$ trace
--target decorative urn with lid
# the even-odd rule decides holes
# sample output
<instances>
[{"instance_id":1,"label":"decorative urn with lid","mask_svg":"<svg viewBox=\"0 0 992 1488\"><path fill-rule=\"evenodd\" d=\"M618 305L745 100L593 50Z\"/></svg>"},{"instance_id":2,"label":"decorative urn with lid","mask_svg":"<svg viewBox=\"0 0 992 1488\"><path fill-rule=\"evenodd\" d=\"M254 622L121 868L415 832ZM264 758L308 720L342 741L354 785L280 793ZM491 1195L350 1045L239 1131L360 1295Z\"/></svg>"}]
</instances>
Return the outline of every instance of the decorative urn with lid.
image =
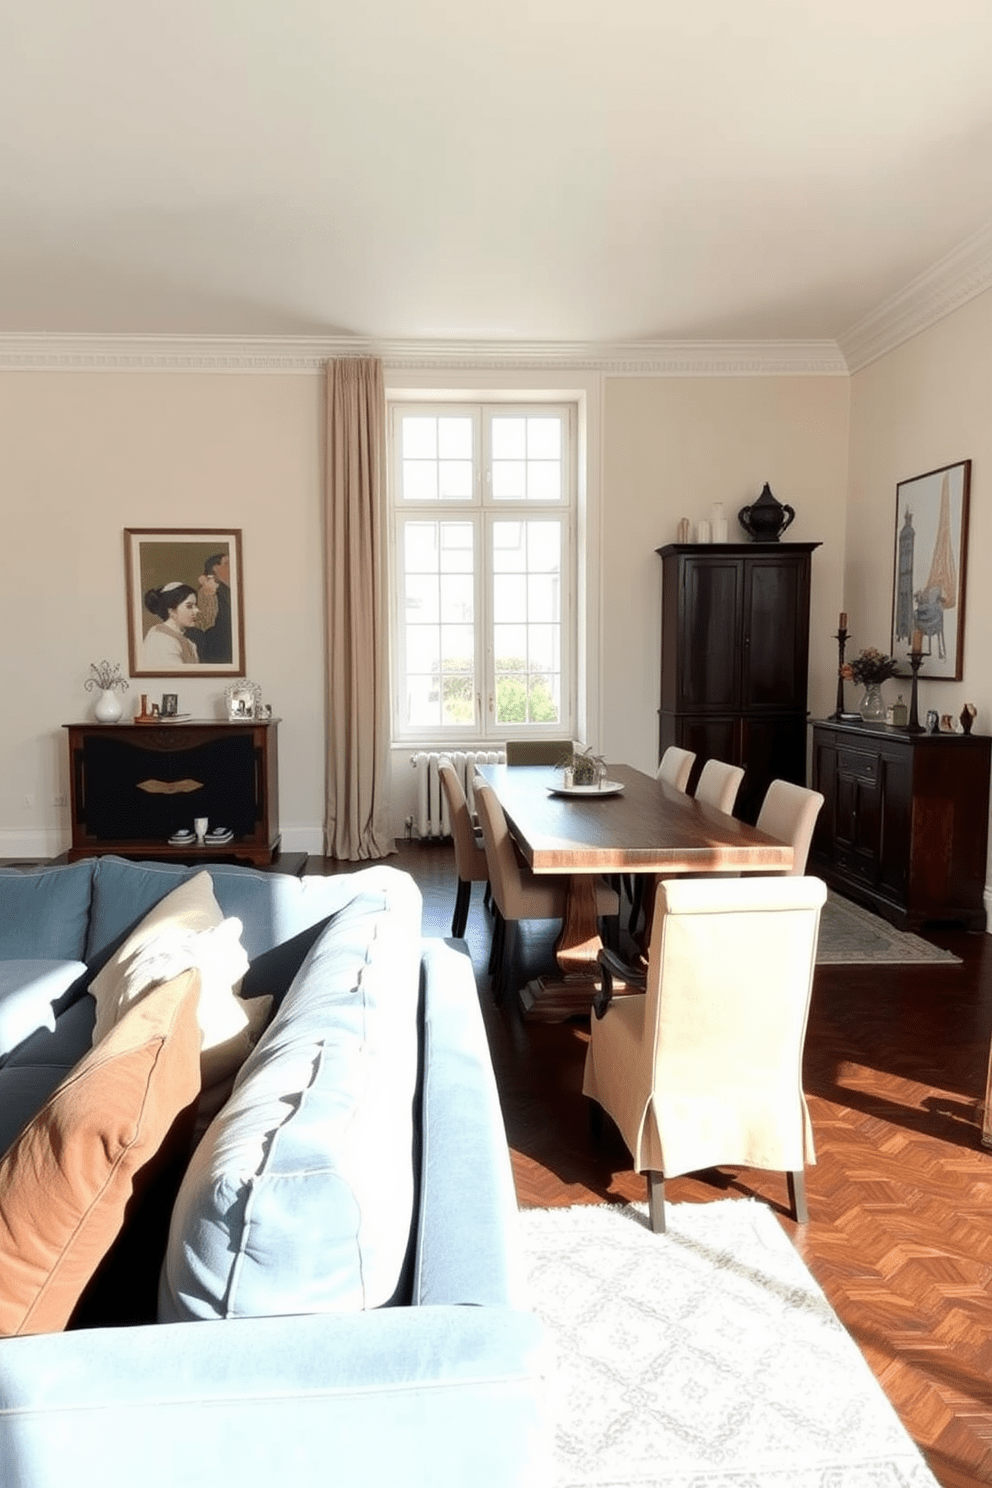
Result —
<instances>
[{"instance_id":1,"label":"decorative urn with lid","mask_svg":"<svg viewBox=\"0 0 992 1488\"><path fill-rule=\"evenodd\" d=\"M766 481L756 502L741 509L738 514L738 520L751 539L756 542L777 542L794 519L796 513L792 507L777 500Z\"/></svg>"}]
</instances>

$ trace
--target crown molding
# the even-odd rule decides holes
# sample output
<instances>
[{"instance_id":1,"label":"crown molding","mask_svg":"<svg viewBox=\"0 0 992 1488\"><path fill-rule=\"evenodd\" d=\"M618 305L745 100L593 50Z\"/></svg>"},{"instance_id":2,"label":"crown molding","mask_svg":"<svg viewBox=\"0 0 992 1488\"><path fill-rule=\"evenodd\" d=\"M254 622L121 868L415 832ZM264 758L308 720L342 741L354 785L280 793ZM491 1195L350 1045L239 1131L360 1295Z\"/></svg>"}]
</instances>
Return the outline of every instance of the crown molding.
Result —
<instances>
[{"instance_id":1,"label":"crown molding","mask_svg":"<svg viewBox=\"0 0 992 1488\"><path fill-rule=\"evenodd\" d=\"M189 372L313 374L322 370L327 359L350 356L379 356L389 371L580 370L619 376L845 376L849 370L835 342L827 340L804 342L775 341L608 343L373 340L355 337L115 336L34 334L0 334L0 371L87 372Z\"/></svg>"},{"instance_id":2,"label":"crown molding","mask_svg":"<svg viewBox=\"0 0 992 1488\"><path fill-rule=\"evenodd\" d=\"M992 286L992 224L977 232L838 337L838 344L850 371L856 372L947 316Z\"/></svg>"}]
</instances>

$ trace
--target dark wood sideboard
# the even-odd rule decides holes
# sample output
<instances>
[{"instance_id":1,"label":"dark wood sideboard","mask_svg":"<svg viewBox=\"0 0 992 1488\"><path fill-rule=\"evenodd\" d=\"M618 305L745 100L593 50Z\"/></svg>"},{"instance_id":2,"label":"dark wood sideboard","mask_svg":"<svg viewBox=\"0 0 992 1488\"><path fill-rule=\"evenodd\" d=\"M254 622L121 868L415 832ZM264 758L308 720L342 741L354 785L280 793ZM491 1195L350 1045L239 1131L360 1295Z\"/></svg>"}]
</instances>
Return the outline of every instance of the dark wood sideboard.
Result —
<instances>
[{"instance_id":1,"label":"dark wood sideboard","mask_svg":"<svg viewBox=\"0 0 992 1488\"><path fill-rule=\"evenodd\" d=\"M811 558L819 543L744 543L704 545L671 544L657 550L663 565L659 758L670 744L687 749L698 755L688 787L692 792L705 759L716 758L746 768L735 815L753 824L773 778L806 784L808 654Z\"/></svg>"},{"instance_id":2,"label":"dark wood sideboard","mask_svg":"<svg viewBox=\"0 0 992 1488\"><path fill-rule=\"evenodd\" d=\"M992 737L975 735L911 733L902 728L827 720L812 722L812 785L826 797L811 845L810 869L843 894L865 905L900 927L915 927L927 921L957 921L974 930L983 930Z\"/></svg>"},{"instance_id":3,"label":"dark wood sideboard","mask_svg":"<svg viewBox=\"0 0 992 1488\"><path fill-rule=\"evenodd\" d=\"M256 865L272 864L279 849L277 719L239 722L195 720L166 724L66 724L69 750L72 837L68 860L110 853L125 857L188 860L232 859ZM168 839L180 828L190 828L194 817L207 816L211 826L231 828L234 840L222 845L197 848L170 846Z\"/></svg>"}]
</instances>

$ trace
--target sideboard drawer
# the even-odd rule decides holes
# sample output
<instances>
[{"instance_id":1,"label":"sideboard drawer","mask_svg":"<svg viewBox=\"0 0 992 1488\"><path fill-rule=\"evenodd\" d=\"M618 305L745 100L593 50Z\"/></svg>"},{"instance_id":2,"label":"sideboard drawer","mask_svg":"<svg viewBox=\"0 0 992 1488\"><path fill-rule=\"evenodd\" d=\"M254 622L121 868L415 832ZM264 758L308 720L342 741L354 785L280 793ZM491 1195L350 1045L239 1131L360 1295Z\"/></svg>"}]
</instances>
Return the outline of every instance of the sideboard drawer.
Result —
<instances>
[{"instance_id":1,"label":"sideboard drawer","mask_svg":"<svg viewBox=\"0 0 992 1488\"><path fill-rule=\"evenodd\" d=\"M842 748L838 752L838 772L844 775L871 782L877 782L879 775L879 757L862 750Z\"/></svg>"}]
</instances>

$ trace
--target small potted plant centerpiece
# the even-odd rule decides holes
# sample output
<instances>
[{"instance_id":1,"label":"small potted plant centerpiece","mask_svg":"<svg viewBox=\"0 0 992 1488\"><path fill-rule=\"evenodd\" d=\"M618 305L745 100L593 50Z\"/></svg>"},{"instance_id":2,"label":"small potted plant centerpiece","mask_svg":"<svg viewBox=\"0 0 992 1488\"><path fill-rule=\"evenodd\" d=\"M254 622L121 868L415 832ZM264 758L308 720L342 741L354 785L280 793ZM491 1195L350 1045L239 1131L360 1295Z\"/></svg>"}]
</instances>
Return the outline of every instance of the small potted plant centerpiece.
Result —
<instances>
[{"instance_id":1,"label":"small potted plant centerpiece","mask_svg":"<svg viewBox=\"0 0 992 1488\"><path fill-rule=\"evenodd\" d=\"M583 749L574 748L566 753L556 766L563 771L566 789L572 786L595 786L605 776L606 768L603 758L593 753L590 746Z\"/></svg>"}]
</instances>

